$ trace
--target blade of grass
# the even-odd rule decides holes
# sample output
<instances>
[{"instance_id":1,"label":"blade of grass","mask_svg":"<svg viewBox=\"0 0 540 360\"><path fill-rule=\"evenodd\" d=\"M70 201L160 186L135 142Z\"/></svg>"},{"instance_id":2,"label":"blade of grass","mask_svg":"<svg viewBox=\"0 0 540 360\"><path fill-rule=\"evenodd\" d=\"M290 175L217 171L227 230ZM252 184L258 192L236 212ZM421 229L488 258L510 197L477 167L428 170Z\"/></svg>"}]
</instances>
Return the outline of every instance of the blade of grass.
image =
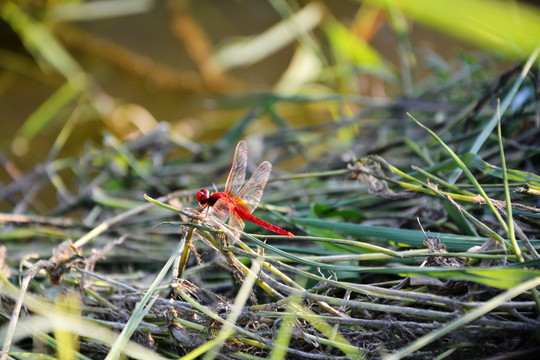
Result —
<instances>
[{"instance_id":1,"label":"blade of grass","mask_svg":"<svg viewBox=\"0 0 540 360\"><path fill-rule=\"evenodd\" d=\"M184 231L187 231L186 241L184 248L181 253L180 257L176 259L173 270L173 279L182 278L188 259L191 248L191 243L193 240L193 234L196 228L190 228L187 230L184 227Z\"/></svg>"},{"instance_id":2,"label":"blade of grass","mask_svg":"<svg viewBox=\"0 0 540 360\"><path fill-rule=\"evenodd\" d=\"M324 10L324 6L319 3L310 3L294 14L281 14L281 10L284 8L289 11L287 3L275 1L269 1L284 19L280 22L256 36L239 40L234 43L225 46L215 52L214 58L224 70L236 67L249 65L262 60L266 58L276 51L286 46L295 40L304 40L309 45L316 46L316 44L309 36L309 32L318 25L323 16Z\"/></svg>"},{"instance_id":3,"label":"blade of grass","mask_svg":"<svg viewBox=\"0 0 540 360\"><path fill-rule=\"evenodd\" d=\"M38 60L43 60L66 78L70 82L75 81L74 85L79 84L82 75L84 78L84 71L71 55L69 54L63 46L46 27L39 23L34 21L29 17L12 1L8 1L2 6L1 15L12 28L17 32L27 48L34 56Z\"/></svg>"},{"instance_id":4,"label":"blade of grass","mask_svg":"<svg viewBox=\"0 0 540 360\"><path fill-rule=\"evenodd\" d=\"M469 153L465 154L459 156L464 162L467 166L475 168L479 170L484 174L493 176L498 177L502 179L503 174L501 168L493 165L486 162L477 155ZM524 182L529 183L530 186L540 186L540 176L532 173L523 171L515 170L511 170L507 169L507 175L508 179L518 182Z\"/></svg>"},{"instance_id":5,"label":"blade of grass","mask_svg":"<svg viewBox=\"0 0 540 360\"><path fill-rule=\"evenodd\" d=\"M531 53L538 44L538 34L540 30L539 16L540 12L536 7L518 2L478 0L442 0L436 1L414 0L403 1L397 0L368 0L367 3L396 7L415 20L486 49L514 57L524 57Z\"/></svg>"},{"instance_id":6,"label":"blade of grass","mask_svg":"<svg viewBox=\"0 0 540 360\"><path fill-rule=\"evenodd\" d=\"M385 267L342 265L329 264L302 259L300 263L314 267L316 269L326 269L334 271L348 271L362 273L385 274L394 274L405 277L408 276L427 276L439 278L447 278L471 281L498 288L509 288L527 280L540 276L540 270L532 270L525 267L521 268L505 267L479 268L451 268L421 267L405 266ZM279 254L290 259L297 259L298 257L277 249ZM261 256L271 264L272 260L265 256ZM231 251L235 249L231 248Z\"/></svg>"},{"instance_id":7,"label":"blade of grass","mask_svg":"<svg viewBox=\"0 0 540 360\"><path fill-rule=\"evenodd\" d=\"M512 211L512 204L509 190L508 181L508 175L506 169L506 163L503 144L502 141L501 118L500 105L500 99L497 99L497 133L499 145L504 188L504 191L506 203L507 219L507 235L510 239L514 247L516 255L517 255L520 262L524 262L524 260L517 242L514 229Z\"/></svg>"},{"instance_id":8,"label":"blade of grass","mask_svg":"<svg viewBox=\"0 0 540 360\"><path fill-rule=\"evenodd\" d=\"M389 289L372 285L353 283L335 280L300 269L296 266L285 264L282 262L265 257L265 260L279 268L309 279L315 280L319 283L325 283L330 286L365 295L369 297L378 297L416 303L428 304L432 306L447 307L450 309L475 307L482 302L469 302L455 299L445 296L426 293L419 293L413 290L408 291L393 289ZM507 303L506 308L515 308L515 304ZM258 306L254 306L251 308L258 308ZM451 256L456 256L456 253ZM466 256L469 254L463 254Z\"/></svg>"},{"instance_id":9,"label":"blade of grass","mask_svg":"<svg viewBox=\"0 0 540 360\"><path fill-rule=\"evenodd\" d=\"M342 351L351 359L365 359L363 351L349 342L338 332L327 322L320 318L315 317L316 314L309 308L301 304L296 307L294 303L290 303L296 315L303 318L328 339L333 342L330 345Z\"/></svg>"},{"instance_id":10,"label":"blade of grass","mask_svg":"<svg viewBox=\"0 0 540 360\"><path fill-rule=\"evenodd\" d=\"M77 86L73 86L73 83L67 82L57 90L43 103L28 117L24 123L18 130L14 137L13 145L18 147L22 146L27 147L31 140L48 126L49 126L57 114L77 97L81 94L84 86L82 83Z\"/></svg>"},{"instance_id":11,"label":"blade of grass","mask_svg":"<svg viewBox=\"0 0 540 360\"><path fill-rule=\"evenodd\" d=\"M439 184L455 192L456 193L462 193L466 195L473 196L477 195L472 192L462 189L455 185L446 181L438 176L434 175L427 171L423 170L423 169L413 165L411 168L416 171L421 175L422 175L426 177L430 180Z\"/></svg>"},{"instance_id":12,"label":"blade of grass","mask_svg":"<svg viewBox=\"0 0 540 360\"><path fill-rule=\"evenodd\" d=\"M287 352L286 350L290 343L291 336L294 324L297 317L293 310L293 306L299 306L300 302L300 298L297 296L291 296L287 305L288 310L285 314L279 327L275 341L275 345L272 349L269 359L272 360L281 360L286 358Z\"/></svg>"},{"instance_id":13,"label":"blade of grass","mask_svg":"<svg viewBox=\"0 0 540 360\"><path fill-rule=\"evenodd\" d=\"M409 33L408 23L405 18L402 12L397 9L397 7L387 7L387 11L389 16L389 20L388 22L397 39L397 50L401 76L401 81L403 89L403 94L407 97L414 97L413 77L416 67L416 62L415 53L413 50L411 42L411 37Z\"/></svg>"},{"instance_id":14,"label":"blade of grass","mask_svg":"<svg viewBox=\"0 0 540 360\"><path fill-rule=\"evenodd\" d=\"M57 352L59 360L74 360L76 351L79 347L79 338L74 334L63 329L59 324L54 324L54 337L57 342ZM79 297L72 293L73 294L68 294L58 297L55 301L55 309L59 314L61 316L55 317L56 322L60 322L62 313L72 314L76 316L80 314L81 308L81 303Z\"/></svg>"},{"instance_id":15,"label":"blade of grass","mask_svg":"<svg viewBox=\"0 0 540 360\"><path fill-rule=\"evenodd\" d=\"M349 223L344 223L317 219L297 218L288 219L292 224L319 227L329 229L344 234L351 235L359 239L368 239L382 243L387 243L419 248L423 248L424 234L418 230L390 228L371 226ZM477 245L481 245L489 239L486 237L478 237L462 235L439 233L437 235L450 251L466 251L471 247ZM540 244L540 241L534 241L535 245Z\"/></svg>"}]
</instances>

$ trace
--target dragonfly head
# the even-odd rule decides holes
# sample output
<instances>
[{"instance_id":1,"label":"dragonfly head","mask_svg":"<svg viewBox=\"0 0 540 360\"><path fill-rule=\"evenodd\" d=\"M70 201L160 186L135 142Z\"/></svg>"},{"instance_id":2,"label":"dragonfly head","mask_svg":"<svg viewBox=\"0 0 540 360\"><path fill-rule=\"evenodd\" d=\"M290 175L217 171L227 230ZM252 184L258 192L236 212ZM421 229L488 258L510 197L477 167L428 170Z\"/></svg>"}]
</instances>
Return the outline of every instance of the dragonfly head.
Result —
<instances>
[{"instance_id":1,"label":"dragonfly head","mask_svg":"<svg viewBox=\"0 0 540 360\"><path fill-rule=\"evenodd\" d=\"M196 197L197 201L202 205L207 204L208 201L210 197L210 191L207 189L202 189L197 193Z\"/></svg>"}]
</instances>

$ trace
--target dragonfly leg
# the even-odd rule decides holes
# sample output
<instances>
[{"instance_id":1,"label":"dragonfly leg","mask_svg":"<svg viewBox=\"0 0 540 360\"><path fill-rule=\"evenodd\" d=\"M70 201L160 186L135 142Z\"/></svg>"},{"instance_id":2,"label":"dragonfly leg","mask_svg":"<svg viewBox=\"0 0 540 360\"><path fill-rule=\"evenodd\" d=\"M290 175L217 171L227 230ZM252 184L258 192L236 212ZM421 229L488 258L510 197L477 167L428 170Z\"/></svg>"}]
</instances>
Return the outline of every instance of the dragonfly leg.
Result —
<instances>
[{"instance_id":1,"label":"dragonfly leg","mask_svg":"<svg viewBox=\"0 0 540 360\"><path fill-rule=\"evenodd\" d=\"M191 215L191 218L199 220L208 217L209 207L208 205L201 205L201 206L190 208L186 208L187 211L188 209Z\"/></svg>"}]
</instances>

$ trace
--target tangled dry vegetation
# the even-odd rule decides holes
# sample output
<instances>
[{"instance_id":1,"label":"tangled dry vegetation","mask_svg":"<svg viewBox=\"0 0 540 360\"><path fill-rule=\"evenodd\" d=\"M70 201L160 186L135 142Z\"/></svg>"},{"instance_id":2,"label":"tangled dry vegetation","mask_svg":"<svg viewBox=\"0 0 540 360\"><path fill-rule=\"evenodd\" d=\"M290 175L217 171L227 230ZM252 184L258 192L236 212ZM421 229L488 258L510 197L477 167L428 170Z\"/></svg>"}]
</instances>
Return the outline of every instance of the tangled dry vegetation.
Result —
<instances>
[{"instance_id":1,"label":"tangled dry vegetation","mask_svg":"<svg viewBox=\"0 0 540 360\"><path fill-rule=\"evenodd\" d=\"M274 162L275 169L262 204L256 214L293 232L296 236L258 235L263 229L248 225L245 235L233 242L225 224L216 229L202 219L190 218L186 208L193 208L198 189L223 180L229 168L236 137L277 102L274 98L248 112L235 129L214 146L186 148L178 153L178 140L166 124L124 143L108 138L101 144L89 144L80 156L63 158L53 157L2 187L3 212L0 216L2 225L0 323L5 355L14 358L52 358L67 351L82 359L113 358L119 354L141 359L195 358L204 354L222 359L288 358L292 359L403 358L477 359L507 352L524 357L540 351L537 332L540 301L536 288L540 285L537 202L540 180L533 170L539 154L538 91L516 100L505 91L523 78L515 70L497 80L477 79L479 84L490 85L480 99L453 118L447 105L436 105L441 93L455 103L470 96L463 87L431 89L423 103L401 100L384 107L369 107L348 120L280 131L270 136L248 138L253 151L250 166L265 158ZM508 109L501 122L506 159L500 160L496 98ZM330 139L361 128L347 149L332 148ZM405 115L405 109L436 130L431 134ZM478 139L484 144L482 152L449 150L466 148ZM526 89L538 89L536 74L523 83ZM355 160L349 153L377 155ZM437 122L435 114L448 116L446 122ZM285 174L286 162L295 162ZM50 192L56 196L51 206Z\"/></svg>"}]
</instances>

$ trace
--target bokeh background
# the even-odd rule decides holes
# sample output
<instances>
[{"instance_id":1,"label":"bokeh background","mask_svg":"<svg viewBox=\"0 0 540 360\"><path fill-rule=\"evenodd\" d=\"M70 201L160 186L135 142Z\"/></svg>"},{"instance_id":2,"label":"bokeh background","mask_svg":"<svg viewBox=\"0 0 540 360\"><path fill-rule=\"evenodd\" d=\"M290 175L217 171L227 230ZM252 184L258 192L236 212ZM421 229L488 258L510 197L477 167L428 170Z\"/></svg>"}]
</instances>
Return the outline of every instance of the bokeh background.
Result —
<instances>
[{"instance_id":1,"label":"bokeh background","mask_svg":"<svg viewBox=\"0 0 540 360\"><path fill-rule=\"evenodd\" d=\"M167 122L178 136L179 144L193 152L197 143L216 141L254 106L280 102L273 118L266 113L248 127L245 134L269 134L281 127L295 128L341 120L356 114L366 106L386 106L397 99L421 99L432 82L452 78L456 71L480 66L489 69L507 69L511 64L526 58L537 44L539 18L537 9L522 2L496 1L412 1L408 3L375 1L236 1L132 0L58 1L6 1L2 7L0 26L0 139L2 158L10 160L21 173L43 161L70 117L75 125L59 151L66 156L81 153L88 142L102 142L104 130L123 140L150 131L160 122ZM343 132L331 136L347 150L358 139ZM370 127L396 126L391 121ZM1 172L2 182L14 176ZM369 139L370 125L361 128Z\"/></svg>"}]
</instances>

